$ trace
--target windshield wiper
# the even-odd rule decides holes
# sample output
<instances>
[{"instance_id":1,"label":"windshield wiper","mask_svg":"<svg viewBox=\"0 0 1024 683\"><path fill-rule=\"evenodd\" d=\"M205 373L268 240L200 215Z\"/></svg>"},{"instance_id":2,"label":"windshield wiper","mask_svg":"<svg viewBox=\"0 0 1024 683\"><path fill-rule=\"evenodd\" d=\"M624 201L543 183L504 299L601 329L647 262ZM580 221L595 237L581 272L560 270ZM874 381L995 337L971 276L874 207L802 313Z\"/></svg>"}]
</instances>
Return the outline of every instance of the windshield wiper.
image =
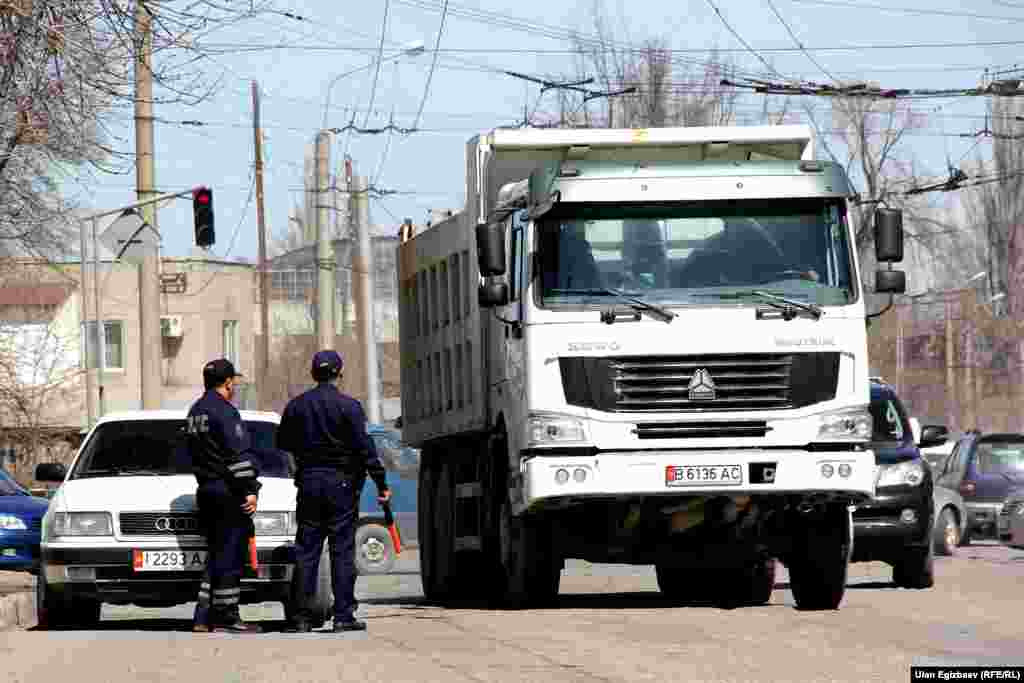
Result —
<instances>
[{"instance_id":1,"label":"windshield wiper","mask_svg":"<svg viewBox=\"0 0 1024 683\"><path fill-rule=\"evenodd\" d=\"M555 294L583 295L590 294L609 296L614 296L638 312L646 313L651 317L666 323L671 323L676 314L663 307L648 302L622 291L609 288L556 289L547 290ZM607 322L606 317L602 313L602 321ZM611 320L615 321L612 315Z\"/></svg>"},{"instance_id":2,"label":"windshield wiper","mask_svg":"<svg viewBox=\"0 0 1024 683\"><path fill-rule=\"evenodd\" d=\"M796 312L792 309L798 309L808 312L817 320L823 316L823 309L815 304L799 301L761 290L744 290L717 294L710 294L706 296L714 296L721 299L736 299L757 297L764 300L770 305L782 310L784 319L789 320L796 317Z\"/></svg>"}]
</instances>

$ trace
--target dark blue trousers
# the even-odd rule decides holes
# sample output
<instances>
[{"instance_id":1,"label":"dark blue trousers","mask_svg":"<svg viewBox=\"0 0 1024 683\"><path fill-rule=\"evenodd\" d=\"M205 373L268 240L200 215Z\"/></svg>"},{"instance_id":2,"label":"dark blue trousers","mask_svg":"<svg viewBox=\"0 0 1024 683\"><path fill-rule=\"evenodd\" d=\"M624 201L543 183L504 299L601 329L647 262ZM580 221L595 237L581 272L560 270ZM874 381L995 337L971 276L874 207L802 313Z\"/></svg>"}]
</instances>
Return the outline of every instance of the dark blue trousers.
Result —
<instances>
[{"instance_id":1,"label":"dark blue trousers","mask_svg":"<svg viewBox=\"0 0 1024 683\"><path fill-rule=\"evenodd\" d=\"M223 481L208 481L198 487L196 497L201 527L206 538L208 548L207 569L200 588L195 615L195 622L211 625L229 624L239 620L240 581L244 567L249 536L252 532L252 520L241 509L244 500L230 491Z\"/></svg>"},{"instance_id":2,"label":"dark blue trousers","mask_svg":"<svg viewBox=\"0 0 1024 683\"><path fill-rule=\"evenodd\" d=\"M297 522L295 581L293 585L296 599L296 618L311 621L310 602L315 594L324 539L328 541L331 560L331 576L334 599L334 622L352 621L357 606L354 593L356 574L354 564L354 552L357 490L352 479L334 469L309 468L297 476Z\"/></svg>"}]
</instances>

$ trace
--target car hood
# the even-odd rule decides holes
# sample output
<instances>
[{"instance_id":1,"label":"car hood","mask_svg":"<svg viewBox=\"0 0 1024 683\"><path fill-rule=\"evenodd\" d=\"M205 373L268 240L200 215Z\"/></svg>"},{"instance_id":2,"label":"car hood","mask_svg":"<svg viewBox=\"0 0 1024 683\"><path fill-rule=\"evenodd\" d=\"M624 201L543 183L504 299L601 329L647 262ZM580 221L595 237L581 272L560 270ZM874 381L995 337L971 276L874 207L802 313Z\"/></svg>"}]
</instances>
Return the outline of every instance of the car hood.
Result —
<instances>
[{"instance_id":1,"label":"car hood","mask_svg":"<svg viewBox=\"0 0 1024 683\"><path fill-rule=\"evenodd\" d=\"M185 512L194 511L196 507L195 496L197 485L195 477L190 475L175 475L171 476L128 476L76 479L65 482L60 488L52 503L56 511L76 511L147 512L171 510ZM261 478L262 488L259 495L259 509L263 511L291 511L295 509L296 499L296 490L292 479L276 478Z\"/></svg>"},{"instance_id":2,"label":"car hood","mask_svg":"<svg viewBox=\"0 0 1024 683\"><path fill-rule=\"evenodd\" d=\"M49 505L49 501L32 496L15 495L0 496L0 514L13 514L31 519L41 518L45 513Z\"/></svg>"}]
</instances>

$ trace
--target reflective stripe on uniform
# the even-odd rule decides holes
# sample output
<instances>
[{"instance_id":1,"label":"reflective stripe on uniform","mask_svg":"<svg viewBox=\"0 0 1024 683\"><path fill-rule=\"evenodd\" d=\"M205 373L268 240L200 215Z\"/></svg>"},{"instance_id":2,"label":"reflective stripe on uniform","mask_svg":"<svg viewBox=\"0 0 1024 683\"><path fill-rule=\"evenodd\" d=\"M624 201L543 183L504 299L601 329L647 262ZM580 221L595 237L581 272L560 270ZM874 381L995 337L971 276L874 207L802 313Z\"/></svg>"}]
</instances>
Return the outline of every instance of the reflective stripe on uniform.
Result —
<instances>
[{"instance_id":1,"label":"reflective stripe on uniform","mask_svg":"<svg viewBox=\"0 0 1024 683\"><path fill-rule=\"evenodd\" d=\"M255 476L255 471L252 469L247 469L245 470L235 471L233 475L237 478L249 478Z\"/></svg>"},{"instance_id":2,"label":"reflective stripe on uniform","mask_svg":"<svg viewBox=\"0 0 1024 683\"><path fill-rule=\"evenodd\" d=\"M213 605L229 605L238 604L239 600L238 596L233 596L235 597L214 598L212 602Z\"/></svg>"},{"instance_id":3,"label":"reflective stripe on uniform","mask_svg":"<svg viewBox=\"0 0 1024 683\"><path fill-rule=\"evenodd\" d=\"M214 589L213 592L214 596L222 596L239 595L242 589L235 587L237 588Z\"/></svg>"},{"instance_id":4,"label":"reflective stripe on uniform","mask_svg":"<svg viewBox=\"0 0 1024 683\"><path fill-rule=\"evenodd\" d=\"M228 470L237 470L247 468L252 468L252 462L247 460L237 462L228 466Z\"/></svg>"}]
</instances>

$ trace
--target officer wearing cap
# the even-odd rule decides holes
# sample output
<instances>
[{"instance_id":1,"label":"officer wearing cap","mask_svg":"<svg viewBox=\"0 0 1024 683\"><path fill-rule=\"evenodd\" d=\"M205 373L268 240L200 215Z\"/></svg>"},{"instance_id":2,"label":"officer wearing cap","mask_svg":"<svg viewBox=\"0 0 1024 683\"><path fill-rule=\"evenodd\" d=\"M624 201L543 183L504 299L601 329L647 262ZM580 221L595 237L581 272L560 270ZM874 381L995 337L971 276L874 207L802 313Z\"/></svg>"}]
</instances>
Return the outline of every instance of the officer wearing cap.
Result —
<instances>
[{"instance_id":1,"label":"officer wearing cap","mask_svg":"<svg viewBox=\"0 0 1024 683\"><path fill-rule=\"evenodd\" d=\"M379 503L391 498L383 467L367 431L367 420L360 402L340 392L337 386L343 367L342 357L332 349L314 354L311 372L317 386L292 399L285 408L277 434L278 447L293 454L297 464L296 483L298 490L297 501L296 574L293 586L296 611L289 631L308 632L312 628L309 602L315 590L325 535L329 542L334 600L334 632L366 630L365 623L356 619L354 548L358 495L368 473L376 485Z\"/></svg>"},{"instance_id":2,"label":"officer wearing cap","mask_svg":"<svg viewBox=\"0 0 1024 683\"><path fill-rule=\"evenodd\" d=\"M240 375L229 360L219 359L207 363L203 370L205 393L190 409L187 420L188 447L198 485L196 497L202 527L208 543L207 572L200 588L193 629L197 632L255 633L258 627L244 623L239 616L240 585L248 539L252 532L251 516L256 510L259 484L257 465L252 459L250 439L238 411L232 403L235 381Z\"/></svg>"}]
</instances>

